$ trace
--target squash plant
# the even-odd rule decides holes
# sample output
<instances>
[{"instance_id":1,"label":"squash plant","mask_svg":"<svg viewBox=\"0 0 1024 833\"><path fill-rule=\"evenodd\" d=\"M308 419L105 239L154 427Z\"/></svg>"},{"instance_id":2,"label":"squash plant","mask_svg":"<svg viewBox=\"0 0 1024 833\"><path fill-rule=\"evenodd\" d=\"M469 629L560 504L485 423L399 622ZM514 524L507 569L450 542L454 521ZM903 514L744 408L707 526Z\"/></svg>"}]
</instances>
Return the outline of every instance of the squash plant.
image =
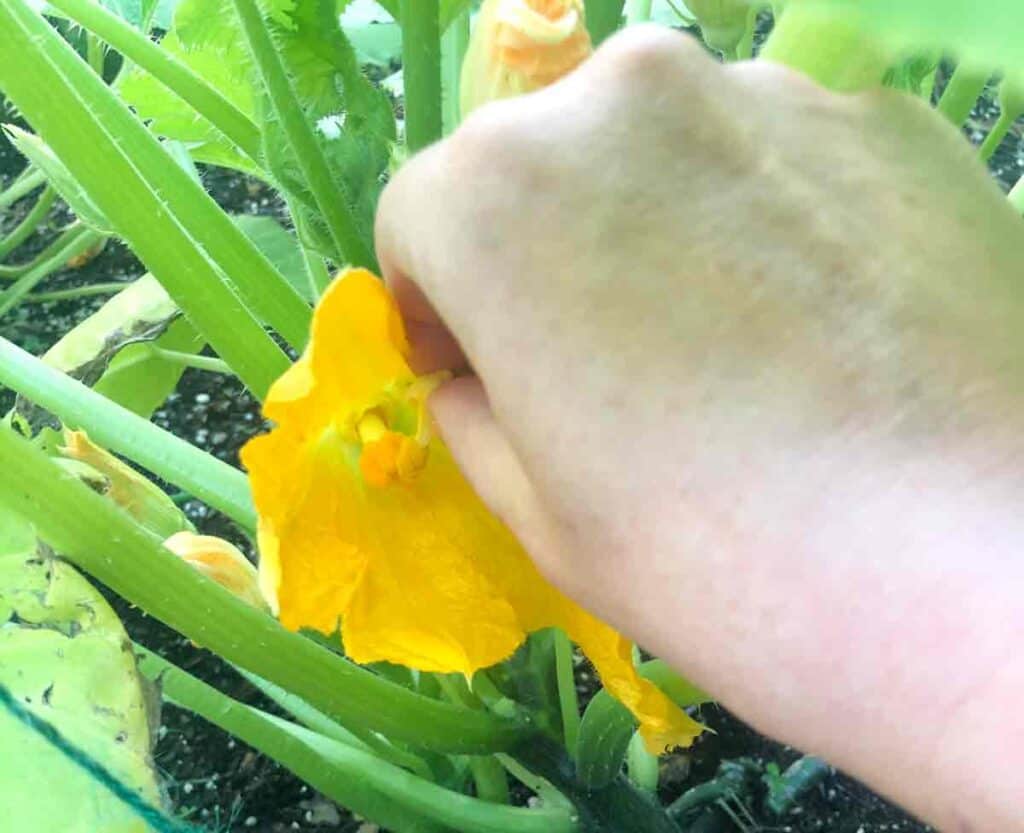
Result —
<instances>
[{"instance_id":1,"label":"squash plant","mask_svg":"<svg viewBox=\"0 0 1024 833\"><path fill-rule=\"evenodd\" d=\"M0 0L0 81L10 138L29 166L0 196L0 210L35 193L33 207L0 243L0 314L39 295L34 288L55 270L115 239L130 247L149 271L38 358L0 337L0 382L19 396L0 428L0 742L26 751L0 761L0 794L17 830L189 830L166 805L149 759L150 727L161 697L219 725L361 816L393 831L679 831L688 828L697 799L692 795L667 808L656 800L658 754L701 733L690 710L708 698L658 661L640 662L630 643L543 582L515 541L467 487L431 426L424 399L442 377L417 378L405 363L402 326L392 299L374 275L373 217L378 196L392 169L451 130L468 111L492 99L531 92L569 72L620 26L648 21L693 27L724 60L752 60L757 28L775 25L757 59L784 62L838 91L855 92L886 84L930 100L940 59L955 67L936 109L961 125L989 79L999 77L1002 115L979 153L989 157L1024 108L1024 7L1010 0L687 0L382 0L379 6L359 0L48 0ZM187 367L236 376L263 404L272 429L243 450L243 472L159 428L150 419ZM145 647L132 644L89 576L236 667L289 717L235 701ZM290 223L228 216L205 191L195 165L226 167L268 183L286 206ZM138 468L230 519L259 555L259 572L228 542L200 535L166 494ZM17 260L17 252L59 199L77 218L35 259ZM591 658L605 685L581 713L573 675L573 641ZM528 807L511 803L510 778L536 795ZM793 772L793 782L809 783L821 766L808 758ZM715 789L739 789L747 775L724 771ZM402 72L379 78L394 56ZM1024 209L1024 188L1009 197Z\"/></svg>"}]
</instances>

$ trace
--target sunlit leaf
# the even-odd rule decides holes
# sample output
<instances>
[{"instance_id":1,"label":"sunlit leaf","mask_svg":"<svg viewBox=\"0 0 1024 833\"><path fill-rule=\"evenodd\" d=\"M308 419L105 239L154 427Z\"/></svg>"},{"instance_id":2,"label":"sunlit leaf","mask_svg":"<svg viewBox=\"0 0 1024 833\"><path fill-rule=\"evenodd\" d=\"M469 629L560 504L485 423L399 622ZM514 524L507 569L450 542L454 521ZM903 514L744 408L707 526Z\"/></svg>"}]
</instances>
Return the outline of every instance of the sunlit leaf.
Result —
<instances>
[{"instance_id":1,"label":"sunlit leaf","mask_svg":"<svg viewBox=\"0 0 1024 833\"><path fill-rule=\"evenodd\" d=\"M11 142L33 165L44 173L50 183L81 221L92 229L105 234L113 234L113 224L95 204L82 187L44 141L37 136L12 125L7 125L5 129Z\"/></svg>"},{"instance_id":2,"label":"sunlit leaf","mask_svg":"<svg viewBox=\"0 0 1024 833\"><path fill-rule=\"evenodd\" d=\"M159 136L183 142L197 161L229 167L251 174L259 173L254 163L190 106L149 74L134 66L117 82L120 96L149 124L151 130ZM187 66L247 116L255 116L254 90L245 75L248 64L233 66L220 48L213 46L186 49L176 33L172 30L161 41L161 46Z\"/></svg>"},{"instance_id":3,"label":"sunlit leaf","mask_svg":"<svg viewBox=\"0 0 1024 833\"><path fill-rule=\"evenodd\" d=\"M856 22L880 37L892 48L905 51L943 50L960 60L1024 75L1024 4L1016 0L791 0L792 3L819 7Z\"/></svg>"},{"instance_id":4,"label":"sunlit leaf","mask_svg":"<svg viewBox=\"0 0 1024 833\"><path fill-rule=\"evenodd\" d=\"M202 341L188 321L179 321L180 311L157 281L149 274L128 286L61 338L43 357L43 361L85 384L92 386L112 400L146 417L173 391L184 367L153 356L142 344L154 341L164 348L196 353L202 346ZM55 421L45 412L19 397L16 407L18 415L34 430Z\"/></svg>"},{"instance_id":5,"label":"sunlit leaf","mask_svg":"<svg viewBox=\"0 0 1024 833\"><path fill-rule=\"evenodd\" d=\"M150 756L151 738L146 704L128 639L118 619L99 593L73 568L37 545L32 529L0 506L0 653L0 680L22 705L56 729L64 739L99 762L111 776L138 793L147 804L158 806L162 799ZM0 713L0 800L3 807L3 828L15 831L61 831L65 833L145 833L150 829L133 811L70 758L6 711Z\"/></svg>"},{"instance_id":6,"label":"sunlit leaf","mask_svg":"<svg viewBox=\"0 0 1024 833\"><path fill-rule=\"evenodd\" d=\"M307 300L313 300L305 269L303 257L296 237L271 217L248 215L238 215L232 218L245 234Z\"/></svg>"}]
</instances>

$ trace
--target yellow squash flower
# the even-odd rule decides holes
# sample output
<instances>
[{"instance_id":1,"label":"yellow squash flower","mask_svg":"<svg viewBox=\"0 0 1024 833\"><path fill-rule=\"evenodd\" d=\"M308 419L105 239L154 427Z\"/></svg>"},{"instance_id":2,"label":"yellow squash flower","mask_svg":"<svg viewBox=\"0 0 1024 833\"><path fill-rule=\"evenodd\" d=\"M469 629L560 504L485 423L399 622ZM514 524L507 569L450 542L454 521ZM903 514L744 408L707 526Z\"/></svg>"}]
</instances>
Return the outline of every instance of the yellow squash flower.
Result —
<instances>
[{"instance_id":1,"label":"yellow squash flower","mask_svg":"<svg viewBox=\"0 0 1024 833\"><path fill-rule=\"evenodd\" d=\"M311 342L302 358L271 387L264 413L277 424L270 433L250 441L242 452L259 511L260 587L284 626L333 633L339 624L346 653L357 662L389 661L424 671L469 674L507 658L531 632L548 627L562 627L593 661L607 689L632 711L652 752L690 743L702 728L635 671L629 642L546 583L508 529L489 512L464 479L444 443L433 433L424 400L440 379L416 377L406 362L408 347L398 308L380 280L365 270L348 270L332 284L315 312Z\"/></svg>"},{"instance_id":2,"label":"yellow squash flower","mask_svg":"<svg viewBox=\"0 0 1024 833\"><path fill-rule=\"evenodd\" d=\"M572 71L592 53L592 44L586 27L583 0L485 0L478 17L463 66L461 85L461 110L463 116L487 102L537 90L552 83Z\"/></svg>"}]
</instances>

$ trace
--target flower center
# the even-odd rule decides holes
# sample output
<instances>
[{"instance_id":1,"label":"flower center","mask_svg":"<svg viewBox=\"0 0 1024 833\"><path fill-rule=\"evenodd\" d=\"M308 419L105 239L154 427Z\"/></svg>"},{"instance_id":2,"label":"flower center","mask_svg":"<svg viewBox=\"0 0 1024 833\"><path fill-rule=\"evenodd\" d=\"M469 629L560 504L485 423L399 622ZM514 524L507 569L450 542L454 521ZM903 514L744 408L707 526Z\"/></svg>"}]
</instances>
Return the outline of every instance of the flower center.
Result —
<instances>
[{"instance_id":1,"label":"flower center","mask_svg":"<svg viewBox=\"0 0 1024 833\"><path fill-rule=\"evenodd\" d=\"M365 412L356 423L356 431L361 445L359 468L365 482L374 487L382 488L398 483L411 483L427 464L432 433L429 415L425 406L428 395L449 377L446 372L418 378L403 390L388 397L383 404Z\"/></svg>"}]
</instances>

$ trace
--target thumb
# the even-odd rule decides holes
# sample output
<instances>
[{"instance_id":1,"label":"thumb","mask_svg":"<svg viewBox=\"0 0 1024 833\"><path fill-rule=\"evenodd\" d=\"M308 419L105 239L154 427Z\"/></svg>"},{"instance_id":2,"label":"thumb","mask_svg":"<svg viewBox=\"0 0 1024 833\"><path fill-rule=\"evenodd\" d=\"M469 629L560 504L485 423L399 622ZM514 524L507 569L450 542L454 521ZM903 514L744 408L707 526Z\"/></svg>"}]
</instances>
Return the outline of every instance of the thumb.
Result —
<instances>
[{"instance_id":1,"label":"thumb","mask_svg":"<svg viewBox=\"0 0 1024 833\"><path fill-rule=\"evenodd\" d=\"M504 522L533 556L544 561L553 542L549 529L550 522L540 500L515 451L495 418L483 386L477 377L460 377L447 382L430 396L430 408L436 424L461 471L490 510Z\"/></svg>"}]
</instances>

